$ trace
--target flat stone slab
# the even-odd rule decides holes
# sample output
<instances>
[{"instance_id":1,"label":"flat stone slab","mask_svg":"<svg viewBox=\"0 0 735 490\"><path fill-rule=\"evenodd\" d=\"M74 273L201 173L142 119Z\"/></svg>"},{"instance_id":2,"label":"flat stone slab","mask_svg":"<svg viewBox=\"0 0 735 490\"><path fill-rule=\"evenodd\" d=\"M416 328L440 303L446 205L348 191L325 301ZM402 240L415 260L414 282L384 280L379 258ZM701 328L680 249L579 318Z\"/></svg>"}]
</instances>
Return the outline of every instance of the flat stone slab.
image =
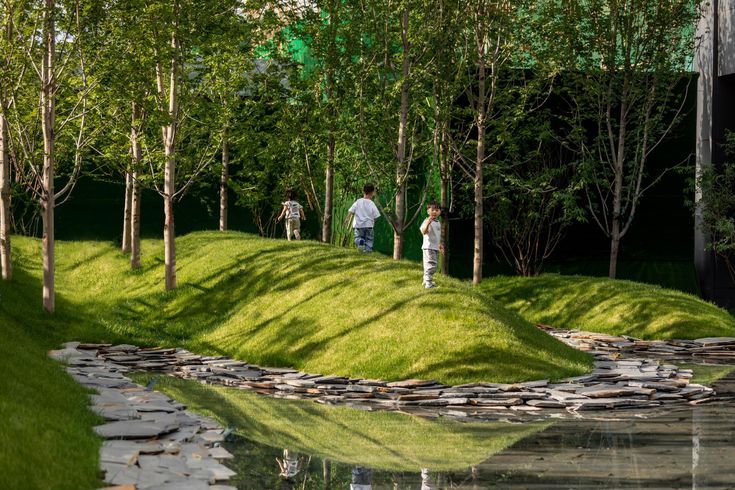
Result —
<instances>
[{"instance_id":1,"label":"flat stone slab","mask_svg":"<svg viewBox=\"0 0 735 490\"><path fill-rule=\"evenodd\" d=\"M435 380L430 380L408 379L410 380L399 381L387 383L387 387L410 388L416 388L430 386L438 384Z\"/></svg>"},{"instance_id":2,"label":"flat stone slab","mask_svg":"<svg viewBox=\"0 0 735 490\"><path fill-rule=\"evenodd\" d=\"M134 420L136 421L118 421L94 427L95 432L104 438L109 439L129 439L152 438L172 432L179 428L178 424L163 424L152 421Z\"/></svg>"},{"instance_id":3,"label":"flat stone slab","mask_svg":"<svg viewBox=\"0 0 735 490\"><path fill-rule=\"evenodd\" d=\"M709 337L707 338L701 338L693 341L697 343L706 346L735 345L735 337Z\"/></svg>"}]
</instances>

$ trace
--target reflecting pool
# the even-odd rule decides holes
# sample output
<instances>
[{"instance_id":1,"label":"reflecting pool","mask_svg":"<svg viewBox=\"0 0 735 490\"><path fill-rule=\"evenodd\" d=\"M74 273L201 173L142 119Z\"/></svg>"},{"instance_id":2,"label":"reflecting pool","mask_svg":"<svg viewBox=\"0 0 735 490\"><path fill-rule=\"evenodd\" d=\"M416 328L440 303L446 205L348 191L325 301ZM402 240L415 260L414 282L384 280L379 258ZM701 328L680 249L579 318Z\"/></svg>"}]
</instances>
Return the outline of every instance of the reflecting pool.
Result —
<instances>
[{"instance_id":1,"label":"reflecting pool","mask_svg":"<svg viewBox=\"0 0 735 490\"><path fill-rule=\"evenodd\" d=\"M160 377L156 388L188 405L190 409L211 415L236 431L224 445L235 457L225 463L239 474L229 483L243 489L437 489L530 488L534 489L577 488L648 488L735 489L735 401L735 373L730 373L713 384L721 400L696 406L683 406L663 412L585 412L584 417L569 415L509 420L499 416L497 420L482 421L410 415L396 412L359 410L351 407L322 405L312 401L279 399L230 388L203 385L168 377Z\"/></svg>"}]
</instances>

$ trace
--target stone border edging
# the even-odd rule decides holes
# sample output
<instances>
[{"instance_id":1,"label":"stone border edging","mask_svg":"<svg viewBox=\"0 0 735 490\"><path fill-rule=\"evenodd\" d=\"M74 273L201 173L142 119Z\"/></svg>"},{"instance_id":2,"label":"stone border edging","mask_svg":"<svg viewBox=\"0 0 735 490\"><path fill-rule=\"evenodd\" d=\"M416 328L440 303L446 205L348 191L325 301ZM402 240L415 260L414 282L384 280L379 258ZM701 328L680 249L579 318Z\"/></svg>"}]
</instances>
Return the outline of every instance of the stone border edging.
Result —
<instances>
[{"instance_id":1,"label":"stone border edging","mask_svg":"<svg viewBox=\"0 0 735 490\"><path fill-rule=\"evenodd\" d=\"M680 403L698 404L710 400L715 392L710 388L689 382L693 371L643 358L620 358L605 345L599 350L592 348L598 345L590 332L548 330L551 334L575 347L580 347L581 338L586 339L582 348L595 356L594 370L589 374L552 383L546 380L510 384L496 383L475 383L450 386L429 380L408 380L393 382L311 374L288 368L271 368L258 366L224 356L201 356L180 348L140 348L134 345L80 344L75 347L113 367L118 372L141 370L165 372L177 377L251 390L261 394L312 399L324 403L359 403L386 409L401 410L446 408L472 416L502 411L519 412L537 412L545 410L564 410L572 412L625 408L645 409Z\"/></svg>"},{"instance_id":2,"label":"stone border edging","mask_svg":"<svg viewBox=\"0 0 735 490\"><path fill-rule=\"evenodd\" d=\"M237 474L219 462L234 457L218 444L225 439L224 429L214 420L185 410L185 406L160 393L136 384L122 374L129 370L96 356L88 349L79 349L79 342L64 343L64 349L50 352L50 357L67 363L66 371L81 385L96 390L97 394L90 395L93 411L105 419L105 423L94 428L95 432L105 439L100 452L100 468L104 474L104 481L121 490L235 490L235 487L219 484Z\"/></svg>"},{"instance_id":3,"label":"stone border edging","mask_svg":"<svg viewBox=\"0 0 735 490\"><path fill-rule=\"evenodd\" d=\"M569 345L594 355L594 370L589 374L552 383L547 380L510 384L496 383L475 383L451 386L428 380L408 380L392 382L303 373L295 369L261 367L224 356L201 356L180 348L141 348L128 344L113 345L67 342L63 349L49 352L50 357L65 362L67 372L79 383L98 392L91 396L93 410L107 421L94 429L106 439L101 450L100 465L107 483L124 486L114 488L161 490L231 490L235 487L218 484L236 474L219 461L233 456L218 444L225 439L224 429L214 420L186 411L186 407L163 394L135 384L123 374L133 371L155 371L206 383L237 387L276 397L310 399L323 403L361 404L373 408L465 417L507 413L567 412L576 413L589 410L644 409L685 404L695 405L713 400L715 393L710 387L689 383L693 371L637 356L642 354L675 358L700 357L735 359L735 338L708 338L695 340L652 341L537 325L543 330Z\"/></svg>"}]
</instances>

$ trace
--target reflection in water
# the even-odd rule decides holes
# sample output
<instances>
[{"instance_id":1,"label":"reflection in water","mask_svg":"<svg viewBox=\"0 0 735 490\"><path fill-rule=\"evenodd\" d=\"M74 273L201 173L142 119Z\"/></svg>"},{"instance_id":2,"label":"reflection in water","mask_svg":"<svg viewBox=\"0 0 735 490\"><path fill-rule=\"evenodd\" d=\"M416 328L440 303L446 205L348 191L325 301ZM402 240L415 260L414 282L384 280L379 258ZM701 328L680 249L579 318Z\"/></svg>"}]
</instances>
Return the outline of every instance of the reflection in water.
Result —
<instances>
[{"instance_id":1,"label":"reflection in water","mask_svg":"<svg viewBox=\"0 0 735 490\"><path fill-rule=\"evenodd\" d=\"M352 470L352 477L350 485L350 490L372 490L372 476L373 472L372 469L363 467L353 467Z\"/></svg>"},{"instance_id":2,"label":"reflection in water","mask_svg":"<svg viewBox=\"0 0 735 490\"><path fill-rule=\"evenodd\" d=\"M732 399L698 406L684 406L668 413L642 416L633 412L589 413L583 418L568 418L545 424L471 423L419 419L395 413L371 412L320 406L311 402L275 400L224 388L211 388L177 380L162 382L165 391L193 408L212 407L215 415L238 428L239 438L225 446L236 456L229 464L239 475L232 483L241 489L279 488L288 480L287 488L371 490L426 490L494 488L525 489L586 488L681 488L704 489L735 488L735 404ZM714 386L719 393L735 393L735 374ZM278 472L274 471L273 458L279 458Z\"/></svg>"},{"instance_id":3,"label":"reflection in water","mask_svg":"<svg viewBox=\"0 0 735 490\"><path fill-rule=\"evenodd\" d=\"M373 490L429 490L503 488L515 489L610 488L673 488L712 489L735 488L735 407L731 405L706 405L678 411L651 419L613 420L566 420L517 442L512 446L474 466L434 472L428 468L398 471L392 471L342 463L334 460L317 461L316 455L310 462L305 458L300 474L286 488L266 477L270 473L274 478L278 472L269 470L266 462L280 451L240 437L226 447L237 457L233 463L239 477L233 482L240 489L279 488Z\"/></svg>"},{"instance_id":4,"label":"reflection in water","mask_svg":"<svg viewBox=\"0 0 735 490\"><path fill-rule=\"evenodd\" d=\"M290 456L288 449L283 449L283 459L276 458L280 471L279 475L285 479L292 479L296 477L301 470L303 465L303 457L297 458Z\"/></svg>"}]
</instances>

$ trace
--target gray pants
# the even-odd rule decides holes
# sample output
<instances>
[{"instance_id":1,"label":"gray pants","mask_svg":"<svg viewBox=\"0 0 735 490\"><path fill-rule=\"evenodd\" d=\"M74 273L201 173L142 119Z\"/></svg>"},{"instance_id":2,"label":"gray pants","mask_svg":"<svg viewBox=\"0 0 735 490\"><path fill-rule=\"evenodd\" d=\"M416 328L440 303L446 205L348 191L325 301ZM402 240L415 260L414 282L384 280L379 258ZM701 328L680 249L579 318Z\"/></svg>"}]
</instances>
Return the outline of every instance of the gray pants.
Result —
<instances>
[{"instance_id":1,"label":"gray pants","mask_svg":"<svg viewBox=\"0 0 735 490\"><path fill-rule=\"evenodd\" d=\"M439 253L437 250L423 249L423 264L424 272L423 281L424 285L431 284L433 283L433 277L437 269L438 263L438 257Z\"/></svg>"}]
</instances>

